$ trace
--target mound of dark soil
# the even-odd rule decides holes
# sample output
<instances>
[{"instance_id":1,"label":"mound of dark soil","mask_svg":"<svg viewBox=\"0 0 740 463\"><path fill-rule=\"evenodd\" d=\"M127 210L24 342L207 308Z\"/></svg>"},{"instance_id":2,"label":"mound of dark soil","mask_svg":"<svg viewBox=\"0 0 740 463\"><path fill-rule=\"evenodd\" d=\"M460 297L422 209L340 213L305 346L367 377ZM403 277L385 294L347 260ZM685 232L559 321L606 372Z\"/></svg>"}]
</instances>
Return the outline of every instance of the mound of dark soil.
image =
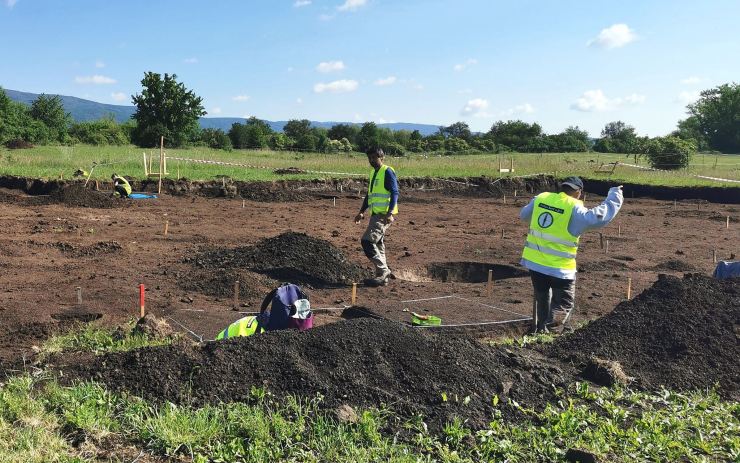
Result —
<instances>
[{"instance_id":1,"label":"mound of dark soil","mask_svg":"<svg viewBox=\"0 0 740 463\"><path fill-rule=\"evenodd\" d=\"M306 171L297 167L287 167L289 168L285 168L275 169L273 172L276 174L283 175L298 174L302 174Z\"/></svg>"},{"instance_id":2,"label":"mound of dark soil","mask_svg":"<svg viewBox=\"0 0 740 463\"><path fill-rule=\"evenodd\" d=\"M696 271L697 269L695 266L687 262L681 260L672 259L660 263L653 268L654 270L661 271L666 271L689 272Z\"/></svg>"},{"instance_id":3,"label":"mound of dark soil","mask_svg":"<svg viewBox=\"0 0 740 463\"><path fill-rule=\"evenodd\" d=\"M252 387L264 387L279 397L290 394L308 397L323 396L323 405L334 408L343 404L375 407L386 404L405 416L421 413L437 428L455 415L468 420L468 426L484 427L491 418L493 396L498 394L501 400L498 405L506 417L516 417L515 409L507 403L512 399L523 405L539 408L555 398L553 386L562 387L572 379L571 372L567 373L534 357L500 348L485 346L468 337L443 336L381 320L359 319L330 324L304 332L289 330L250 337L210 343L184 351L182 347L161 347L108 355L66 369L65 376L98 380L118 391L127 391L156 401L193 402L197 404L242 401L250 401Z\"/></svg>"},{"instance_id":4,"label":"mound of dark soil","mask_svg":"<svg viewBox=\"0 0 740 463\"><path fill-rule=\"evenodd\" d=\"M209 269L223 269L244 268L267 275L278 280L320 287L343 285L359 281L370 276L366 271L349 261L343 252L327 241L299 233L288 232L271 238L264 239L253 246L233 248L218 248L205 251L188 260L198 267Z\"/></svg>"},{"instance_id":5,"label":"mound of dark soil","mask_svg":"<svg viewBox=\"0 0 740 463\"><path fill-rule=\"evenodd\" d=\"M77 207L106 208L121 207L127 203L126 200L115 198L109 193L94 190L86 188L81 184L72 184L63 187L51 193L49 197L50 202L55 203L60 203L69 206Z\"/></svg>"},{"instance_id":6,"label":"mound of dark soil","mask_svg":"<svg viewBox=\"0 0 740 463\"><path fill-rule=\"evenodd\" d=\"M544 350L551 355L585 365L591 355L619 362L627 375L636 377L639 383L648 388L656 388L662 385L681 390L709 388L718 382L720 394L732 398L740 398L740 369L738 363L740 348L738 333L740 326L740 279L718 280L697 274L690 274L680 278L661 274L654 285L634 299L620 304L611 313L560 339Z\"/></svg>"},{"instance_id":7,"label":"mound of dark soil","mask_svg":"<svg viewBox=\"0 0 740 463\"><path fill-rule=\"evenodd\" d=\"M239 293L240 299L262 296L268 292L276 283L263 281L264 277L260 277L251 272L228 269L196 269L177 276L178 287L188 291L194 291L205 295L224 298L232 298L234 294L234 283L239 280Z\"/></svg>"},{"instance_id":8,"label":"mound of dark soil","mask_svg":"<svg viewBox=\"0 0 740 463\"><path fill-rule=\"evenodd\" d=\"M62 242L54 243L53 246L57 248L65 254L69 254L74 257L94 257L102 255L120 252L124 248L116 241L101 241L91 245L79 247L70 243Z\"/></svg>"}]
</instances>

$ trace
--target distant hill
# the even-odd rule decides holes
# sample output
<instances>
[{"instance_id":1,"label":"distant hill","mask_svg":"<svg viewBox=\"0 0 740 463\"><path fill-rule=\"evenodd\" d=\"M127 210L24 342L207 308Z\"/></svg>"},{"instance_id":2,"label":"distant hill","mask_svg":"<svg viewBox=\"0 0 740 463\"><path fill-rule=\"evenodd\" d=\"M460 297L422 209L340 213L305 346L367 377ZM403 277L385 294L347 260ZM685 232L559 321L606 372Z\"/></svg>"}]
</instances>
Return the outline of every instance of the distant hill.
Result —
<instances>
[{"instance_id":1,"label":"distant hill","mask_svg":"<svg viewBox=\"0 0 740 463\"><path fill-rule=\"evenodd\" d=\"M135 108L131 106L105 104L70 96L59 95L66 111L70 113L73 119L78 122L96 120L112 115L119 122L123 122L129 119L135 112ZM418 130L423 135L429 135L437 132L439 126L427 124L401 123L390 123L378 124L379 127L389 128L393 130ZM233 123L239 122L243 123L245 119L241 118L219 117L205 117L200 119L200 127L205 128L217 128L228 131ZM38 96L38 94L5 89L4 90L10 99L30 105ZM316 127L330 128L335 125L341 123L346 124L361 125L350 122L326 121L311 121L312 125ZM266 121L274 131L282 131L287 121Z\"/></svg>"}]
</instances>

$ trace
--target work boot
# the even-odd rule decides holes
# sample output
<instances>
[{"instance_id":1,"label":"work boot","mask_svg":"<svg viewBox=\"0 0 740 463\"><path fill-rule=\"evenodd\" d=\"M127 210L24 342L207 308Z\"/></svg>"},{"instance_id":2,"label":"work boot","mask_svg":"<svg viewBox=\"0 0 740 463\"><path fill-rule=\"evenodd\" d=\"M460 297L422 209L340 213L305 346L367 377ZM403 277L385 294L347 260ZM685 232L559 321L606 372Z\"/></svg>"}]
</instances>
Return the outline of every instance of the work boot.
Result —
<instances>
[{"instance_id":1,"label":"work boot","mask_svg":"<svg viewBox=\"0 0 740 463\"><path fill-rule=\"evenodd\" d=\"M547 322L547 327L557 327L562 325L566 317L568 312L565 310L553 310L553 318Z\"/></svg>"}]
</instances>

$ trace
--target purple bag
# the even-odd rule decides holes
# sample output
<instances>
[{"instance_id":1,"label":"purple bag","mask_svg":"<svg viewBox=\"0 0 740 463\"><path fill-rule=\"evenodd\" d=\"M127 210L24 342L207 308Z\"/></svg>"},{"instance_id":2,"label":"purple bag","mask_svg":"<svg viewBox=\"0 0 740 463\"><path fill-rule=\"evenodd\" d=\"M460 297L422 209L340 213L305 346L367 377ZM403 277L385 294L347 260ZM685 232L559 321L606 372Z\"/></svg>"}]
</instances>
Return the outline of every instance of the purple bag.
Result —
<instances>
[{"instance_id":1,"label":"purple bag","mask_svg":"<svg viewBox=\"0 0 740 463\"><path fill-rule=\"evenodd\" d=\"M313 328L313 313L308 318L304 319L293 318L291 317L289 321L288 327L292 329L296 329L300 331L304 331Z\"/></svg>"}]
</instances>

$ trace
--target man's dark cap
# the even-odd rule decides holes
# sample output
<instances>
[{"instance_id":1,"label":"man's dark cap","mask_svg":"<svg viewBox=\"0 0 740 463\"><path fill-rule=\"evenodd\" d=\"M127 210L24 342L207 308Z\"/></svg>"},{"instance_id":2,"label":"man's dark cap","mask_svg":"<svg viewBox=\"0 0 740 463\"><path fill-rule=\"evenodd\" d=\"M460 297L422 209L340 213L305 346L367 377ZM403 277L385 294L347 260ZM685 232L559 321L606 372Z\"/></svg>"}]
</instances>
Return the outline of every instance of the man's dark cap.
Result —
<instances>
[{"instance_id":1,"label":"man's dark cap","mask_svg":"<svg viewBox=\"0 0 740 463\"><path fill-rule=\"evenodd\" d=\"M566 185L574 189L575 190L582 190L584 189L584 185L582 181L579 177L574 176L564 179L561 183L561 185Z\"/></svg>"}]
</instances>

